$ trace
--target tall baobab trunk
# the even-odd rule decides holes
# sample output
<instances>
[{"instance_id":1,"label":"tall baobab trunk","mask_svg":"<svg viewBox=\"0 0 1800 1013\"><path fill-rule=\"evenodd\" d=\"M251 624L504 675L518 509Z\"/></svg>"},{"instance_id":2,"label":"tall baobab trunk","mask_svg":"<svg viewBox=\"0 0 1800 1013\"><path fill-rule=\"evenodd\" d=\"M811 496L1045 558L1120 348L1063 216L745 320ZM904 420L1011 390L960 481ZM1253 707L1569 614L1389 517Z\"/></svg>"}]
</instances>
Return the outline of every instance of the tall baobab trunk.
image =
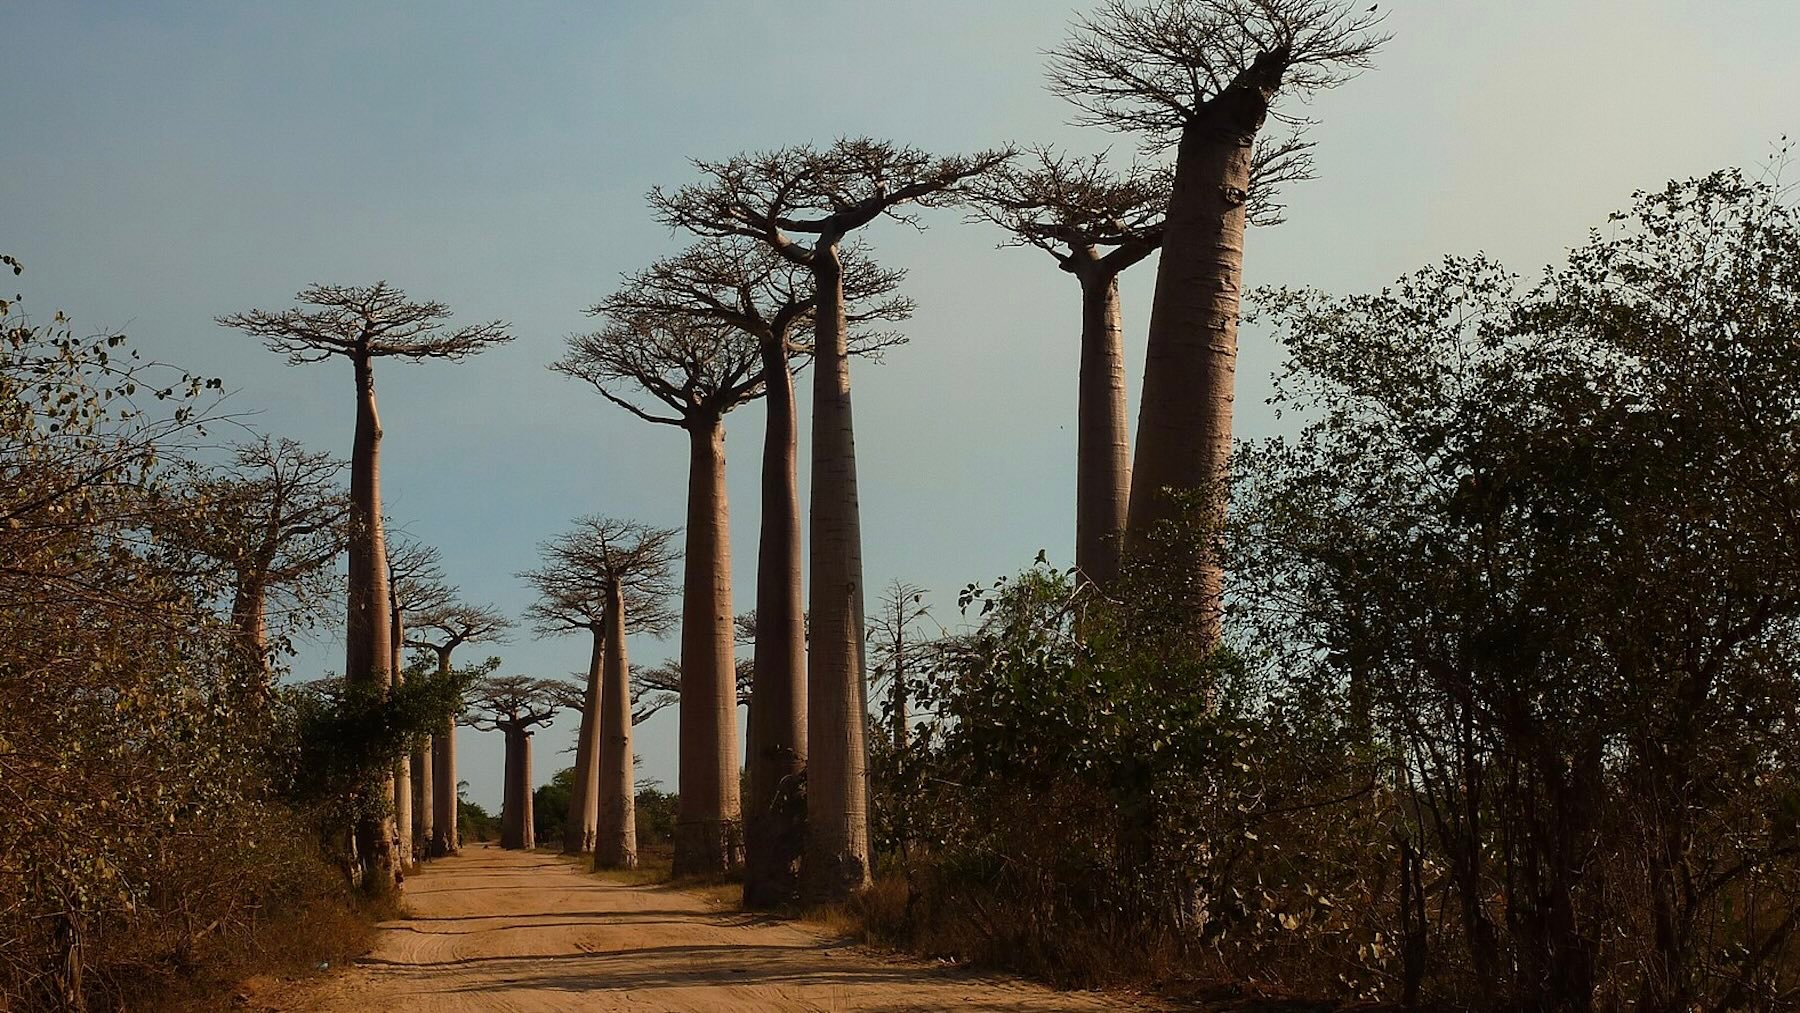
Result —
<instances>
[{"instance_id":1,"label":"tall baobab trunk","mask_svg":"<svg viewBox=\"0 0 1800 1013\"><path fill-rule=\"evenodd\" d=\"M457 853L460 849L460 820L455 745L455 715L450 715L432 739L433 834L429 850L431 857L440 857ZM451 655L441 649L438 653L440 677L449 677Z\"/></svg>"},{"instance_id":2,"label":"tall baobab trunk","mask_svg":"<svg viewBox=\"0 0 1800 1013\"><path fill-rule=\"evenodd\" d=\"M394 817L397 860L402 868L411 866L414 861L414 825L412 769L411 753L403 753L396 762L393 773L394 787ZM394 687L404 683L403 651L404 637L404 623L401 610L392 598L392 581L390 573L391 653L390 669Z\"/></svg>"},{"instance_id":3,"label":"tall baobab trunk","mask_svg":"<svg viewBox=\"0 0 1800 1013\"><path fill-rule=\"evenodd\" d=\"M841 899L869 883L864 628L860 523L842 272L836 241L821 237L812 263L817 294L812 443L810 591L807 706L808 822L802 871L804 892L811 901Z\"/></svg>"},{"instance_id":4,"label":"tall baobab trunk","mask_svg":"<svg viewBox=\"0 0 1800 1013\"><path fill-rule=\"evenodd\" d=\"M435 803L433 736L424 736L412 752L410 762L413 773L413 784L412 788L414 827L413 846L418 858L428 856L435 830L434 811Z\"/></svg>"},{"instance_id":5,"label":"tall baobab trunk","mask_svg":"<svg viewBox=\"0 0 1800 1013\"><path fill-rule=\"evenodd\" d=\"M503 726L503 790L500 846L507 849L518 849L523 847L522 808L519 791L522 736L519 731L510 726Z\"/></svg>"},{"instance_id":6,"label":"tall baobab trunk","mask_svg":"<svg viewBox=\"0 0 1800 1013\"><path fill-rule=\"evenodd\" d=\"M268 661L266 606L266 588L259 581L242 579L236 586L232 603L231 620L232 629L245 658L266 673Z\"/></svg>"},{"instance_id":7,"label":"tall baobab trunk","mask_svg":"<svg viewBox=\"0 0 1800 1013\"><path fill-rule=\"evenodd\" d=\"M763 342L762 360L767 411L762 464L762 515L758 558L753 690L749 719L748 797L745 815L746 848L743 903L750 907L773 907L794 898L804 826L773 811L781 782L803 771L806 763L806 646L802 592L800 510L797 488L797 427L793 378L787 360L787 343L784 337Z\"/></svg>"},{"instance_id":8,"label":"tall baobab trunk","mask_svg":"<svg viewBox=\"0 0 1800 1013\"><path fill-rule=\"evenodd\" d=\"M724 430L721 418L693 417L688 423L691 450L684 573L681 647L679 799L673 866L676 875L721 873L739 866L742 854L736 716L735 670L728 519L725 478Z\"/></svg>"},{"instance_id":9,"label":"tall baobab trunk","mask_svg":"<svg viewBox=\"0 0 1800 1013\"><path fill-rule=\"evenodd\" d=\"M1231 446L1244 236L1253 147L1288 55L1284 49L1265 54L1185 126L1180 139L1151 314L1129 508L1128 549L1142 550L1156 524L1177 517L1179 504L1168 490L1210 497L1214 520L1223 518L1223 488ZM1218 642L1223 574L1215 551L1200 549L1197 597L1193 605L1199 647L1209 649Z\"/></svg>"},{"instance_id":10,"label":"tall baobab trunk","mask_svg":"<svg viewBox=\"0 0 1800 1013\"><path fill-rule=\"evenodd\" d=\"M389 592L379 486L379 445L382 433L377 411L371 359L366 354L353 357L358 398L351 466L348 602L345 678L348 682L387 690L392 682ZM365 883L371 873L390 881L395 867L392 817L363 819L357 829L358 851L365 870ZM382 790L381 797L391 796L391 783Z\"/></svg>"},{"instance_id":11,"label":"tall baobab trunk","mask_svg":"<svg viewBox=\"0 0 1800 1013\"><path fill-rule=\"evenodd\" d=\"M521 848L529 850L535 847L535 825L532 760L531 750L533 731L527 727L519 735L519 791L521 823Z\"/></svg>"},{"instance_id":12,"label":"tall baobab trunk","mask_svg":"<svg viewBox=\"0 0 1800 1013\"><path fill-rule=\"evenodd\" d=\"M1082 287L1082 325L1079 370L1076 536L1075 561L1081 573L1096 586L1106 587L1117 574L1126 528L1131 470L1122 328L1117 274L1090 260L1076 271Z\"/></svg>"},{"instance_id":13,"label":"tall baobab trunk","mask_svg":"<svg viewBox=\"0 0 1800 1013\"><path fill-rule=\"evenodd\" d=\"M638 864L635 825L635 779L632 749L632 724L627 647L625 642L628 626L622 587L618 580L609 581L609 594L604 617L605 630L600 718L598 793L598 816L594 848L596 868L635 868Z\"/></svg>"},{"instance_id":14,"label":"tall baobab trunk","mask_svg":"<svg viewBox=\"0 0 1800 1013\"><path fill-rule=\"evenodd\" d=\"M601 732L601 688L606 635L604 628L594 631L590 662L578 732L573 782L565 819L562 846L565 854L579 854L593 850L598 815L599 763L599 739Z\"/></svg>"}]
</instances>

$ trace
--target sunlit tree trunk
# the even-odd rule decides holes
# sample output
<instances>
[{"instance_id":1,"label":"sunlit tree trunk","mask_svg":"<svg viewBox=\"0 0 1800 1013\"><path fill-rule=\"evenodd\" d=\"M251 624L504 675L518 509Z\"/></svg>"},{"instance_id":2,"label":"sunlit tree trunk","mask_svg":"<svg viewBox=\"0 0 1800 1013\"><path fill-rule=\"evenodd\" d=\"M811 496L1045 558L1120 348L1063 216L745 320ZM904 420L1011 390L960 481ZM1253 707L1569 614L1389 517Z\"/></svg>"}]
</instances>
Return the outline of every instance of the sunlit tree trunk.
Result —
<instances>
[{"instance_id":1,"label":"sunlit tree trunk","mask_svg":"<svg viewBox=\"0 0 1800 1013\"><path fill-rule=\"evenodd\" d=\"M681 651L679 800L673 867L677 875L720 873L739 866L742 851L739 792L733 623L723 424L718 417L691 419L688 425L691 449L684 571Z\"/></svg>"},{"instance_id":2,"label":"sunlit tree trunk","mask_svg":"<svg viewBox=\"0 0 1800 1013\"><path fill-rule=\"evenodd\" d=\"M520 825L521 847L527 851L535 847L535 825L532 760L532 744L533 732L528 728L521 731L519 735L519 779L518 796L520 803Z\"/></svg>"},{"instance_id":3,"label":"sunlit tree trunk","mask_svg":"<svg viewBox=\"0 0 1800 1013\"><path fill-rule=\"evenodd\" d=\"M394 819L396 843L396 858L403 869L414 862L414 826L412 770L412 757L408 752L397 760L394 770ZM403 648L404 640L404 620L398 605L392 601L390 574L391 656L390 669L393 685L397 687L404 682Z\"/></svg>"},{"instance_id":4,"label":"sunlit tree trunk","mask_svg":"<svg viewBox=\"0 0 1800 1013\"><path fill-rule=\"evenodd\" d=\"M800 510L796 479L797 427L794 386L784 339L763 341L763 361L767 409L762 468L762 515L758 559L753 688L749 720L748 786L744 904L762 909L789 901L795 896L802 829L772 811L777 790L784 779L802 772L806 762L806 649L803 604Z\"/></svg>"},{"instance_id":5,"label":"sunlit tree trunk","mask_svg":"<svg viewBox=\"0 0 1800 1013\"><path fill-rule=\"evenodd\" d=\"M1082 327L1079 365L1076 539L1076 565L1088 580L1103 588L1117 575L1127 518L1131 464L1128 427L1124 354L1117 273L1091 262L1077 270L1082 289Z\"/></svg>"},{"instance_id":6,"label":"sunlit tree trunk","mask_svg":"<svg viewBox=\"0 0 1800 1013\"><path fill-rule=\"evenodd\" d=\"M231 616L232 628L245 657L266 671L268 662L268 652L266 606L266 588L261 584L252 580L239 582L234 593Z\"/></svg>"},{"instance_id":7,"label":"sunlit tree trunk","mask_svg":"<svg viewBox=\"0 0 1800 1013\"><path fill-rule=\"evenodd\" d=\"M351 466L348 604L345 678L352 683L375 687L385 692L391 685L390 607L379 486L379 446L382 434L376 403L372 363L367 355L353 357L358 398ZM391 880L395 866L392 817L364 819L357 829L358 847L367 883L374 877ZM392 797L392 784L384 786L379 797Z\"/></svg>"},{"instance_id":8,"label":"sunlit tree trunk","mask_svg":"<svg viewBox=\"0 0 1800 1013\"><path fill-rule=\"evenodd\" d=\"M841 262L835 243L822 237L812 260L817 295L812 438L811 534L807 714L807 832L802 871L804 895L817 902L839 899L869 883L866 733L866 705L861 538Z\"/></svg>"},{"instance_id":9,"label":"sunlit tree trunk","mask_svg":"<svg viewBox=\"0 0 1800 1013\"><path fill-rule=\"evenodd\" d=\"M578 854L593 850L598 812L599 774L599 742L602 722L601 707L605 635L602 629L593 632L592 649L579 726L573 780L564 827L562 847L565 854Z\"/></svg>"},{"instance_id":10,"label":"sunlit tree trunk","mask_svg":"<svg viewBox=\"0 0 1800 1013\"><path fill-rule=\"evenodd\" d=\"M638 864L635 819L635 778L632 748L632 723L626 638L628 623L621 584L611 580L604 624L607 632L603 660L599 784L599 816L596 829L595 854L597 868L635 868Z\"/></svg>"},{"instance_id":11,"label":"sunlit tree trunk","mask_svg":"<svg viewBox=\"0 0 1800 1013\"><path fill-rule=\"evenodd\" d=\"M1178 500L1168 493L1198 493L1223 509L1222 489L1231 447L1244 238L1253 146L1280 75L1280 64L1262 59L1186 125L1181 135L1152 307L1129 504L1128 549L1144 549L1155 526L1178 515ZM1197 563L1196 635L1203 650L1218 642L1223 574L1215 552L1203 548Z\"/></svg>"},{"instance_id":12,"label":"sunlit tree trunk","mask_svg":"<svg viewBox=\"0 0 1800 1013\"><path fill-rule=\"evenodd\" d=\"M432 739L433 835L429 852L434 858L454 854L460 850L460 827L455 745L455 715L447 718ZM450 652L439 650L439 677L448 678L451 667Z\"/></svg>"}]
</instances>

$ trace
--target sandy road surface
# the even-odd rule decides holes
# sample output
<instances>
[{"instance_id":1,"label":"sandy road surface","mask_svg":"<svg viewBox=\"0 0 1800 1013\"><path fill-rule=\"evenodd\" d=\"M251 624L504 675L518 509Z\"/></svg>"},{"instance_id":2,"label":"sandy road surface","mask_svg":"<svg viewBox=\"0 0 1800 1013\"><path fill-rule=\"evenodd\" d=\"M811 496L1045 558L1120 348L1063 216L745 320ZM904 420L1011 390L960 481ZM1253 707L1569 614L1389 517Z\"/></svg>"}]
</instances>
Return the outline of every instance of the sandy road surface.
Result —
<instances>
[{"instance_id":1,"label":"sandy road surface","mask_svg":"<svg viewBox=\"0 0 1800 1013\"><path fill-rule=\"evenodd\" d=\"M682 1011L976 1011L980 1013L1029 1013L1136 1009L1118 1000L1051 990L1010 980L974 976L880 955L833 940L804 925L712 911L704 899L676 889L606 883L552 857L476 847L463 856L433 863L407 883L406 895L413 917L384 925L374 952L345 973L297 987L281 995L258 995L251 1004L264 1009L340 1011Z\"/></svg>"}]
</instances>

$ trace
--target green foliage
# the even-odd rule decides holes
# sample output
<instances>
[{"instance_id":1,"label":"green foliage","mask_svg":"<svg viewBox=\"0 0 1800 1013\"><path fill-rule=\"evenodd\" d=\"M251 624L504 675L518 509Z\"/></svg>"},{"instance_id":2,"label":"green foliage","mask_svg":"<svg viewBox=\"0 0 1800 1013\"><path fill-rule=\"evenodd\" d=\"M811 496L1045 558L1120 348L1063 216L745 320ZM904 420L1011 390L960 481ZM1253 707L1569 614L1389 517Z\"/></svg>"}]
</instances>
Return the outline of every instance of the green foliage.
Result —
<instances>
[{"instance_id":1,"label":"green foliage","mask_svg":"<svg viewBox=\"0 0 1800 1013\"><path fill-rule=\"evenodd\" d=\"M639 848L673 845L677 812L678 796L674 793L661 791L652 783L640 785L635 798L636 831Z\"/></svg>"},{"instance_id":2,"label":"green foliage","mask_svg":"<svg viewBox=\"0 0 1800 1013\"><path fill-rule=\"evenodd\" d=\"M569 805L573 790L574 768L569 766L558 771L548 783L533 790L534 837L541 844L560 843L566 822Z\"/></svg>"},{"instance_id":3,"label":"green foliage","mask_svg":"<svg viewBox=\"0 0 1800 1013\"><path fill-rule=\"evenodd\" d=\"M338 678L281 689L278 697L288 738L275 746L276 790L291 803L314 814L322 837L367 818L391 814L392 800L388 779L397 761L462 711L464 694L499 665L499 658L490 658L480 664L441 671L435 666L416 663L408 667L403 681L390 688L348 683Z\"/></svg>"},{"instance_id":4,"label":"green foliage","mask_svg":"<svg viewBox=\"0 0 1800 1013\"><path fill-rule=\"evenodd\" d=\"M500 833L500 819L497 815L489 814L480 804L459 798L458 806L459 814L459 832L463 841L486 842L498 840Z\"/></svg>"}]
</instances>

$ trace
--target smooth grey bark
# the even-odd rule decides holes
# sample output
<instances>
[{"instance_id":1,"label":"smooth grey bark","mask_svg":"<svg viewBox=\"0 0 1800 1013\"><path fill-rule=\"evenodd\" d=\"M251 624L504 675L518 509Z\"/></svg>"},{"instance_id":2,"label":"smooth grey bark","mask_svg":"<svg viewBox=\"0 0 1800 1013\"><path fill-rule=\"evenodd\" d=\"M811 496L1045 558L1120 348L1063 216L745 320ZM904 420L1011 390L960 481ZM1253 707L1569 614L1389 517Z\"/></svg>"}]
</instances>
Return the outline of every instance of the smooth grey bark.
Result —
<instances>
[{"instance_id":1,"label":"smooth grey bark","mask_svg":"<svg viewBox=\"0 0 1800 1013\"><path fill-rule=\"evenodd\" d=\"M794 899L805 825L786 806L778 812L776 804L782 785L801 774L806 767L806 643L803 604L800 506L797 488L797 424L794 383L784 334L762 340L766 414L761 483L762 510L758 557L753 689L748 725L748 796L745 809L744 905L765 909Z\"/></svg>"},{"instance_id":2,"label":"smooth grey bark","mask_svg":"<svg viewBox=\"0 0 1800 1013\"><path fill-rule=\"evenodd\" d=\"M565 820L562 847L565 854L582 854L594 850L599 806L599 777L603 666L606 640L605 629L596 629L592 635L592 646L578 732L573 781Z\"/></svg>"},{"instance_id":3,"label":"smooth grey bark","mask_svg":"<svg viewBox=\"0 0 1800 1013\"><path fill-rule=\"evenodd\" d=\"M1091 261L1076 270L1082 288L1082 320L1078 388L1078 426L1076 548L1075 561L1082 574L1099 587L1106 587L1117 576L1127 521L1131 471L1122 326L1117 272Z\"/></svg>"},{"instance_id":4,"label":"smooth grey bark","mask_svg":"<svg viewBox=\"0 0 1800 1013\"><path fill-rule=\"evenodd\" d=\"M1222 490L1231 447L1244 240L1254 144L1280 80L1287 53L1265 54L1182 127L1151 312L1127 525L1127 549L1144 550L1156 525L1179 517L1181 494L1198 494L1213 501L1213 514L1223 514ZM1198 562L1197 640L1204 651L1217 643L1222 609L1222 570L1216 552L1203 547Z\"/></svg>"},{"instance_id":5,"label":"smooth grey bark","mask_svg":"<svg viewBox=\"0 0 1800 1013\"><path fill-rule=\"evenodd\" d=\"M807 713L807 830L801 874L803 894L814 900L835 900L869 884L866 727L867 717L862 556L852 405L839 236L821 234L811 261L816 291L810 514L811 535Z\"/></svg>"},{"instance_id":6,"label":"smooth grey bark","mask_svg":"<svg viewBox=\"0 0 1800 1013\"><path fill-rule=\"evenodd\" d=\"M604 623L608 632L602 666L602 695L598 784L598 814L595 845L596 868L636 868L638 861L635 816L635 779L632 746L632 718L626 638L629 626L622 584L614 579L610 584Z\"/></svg>"},{"instance_id":7,"label":"smooth grey bark","mask_svg":"<svg viewBox=\"0 0 1800 1013\"><path fill-rule=\"evenodd\" d=\"M741 866L742 856L736 715L735 669L728 518L725 479L724 428L720 416L693 416L684 424L690 438L690 464L682 605L679 799L673 865L675 875L721 874Z\"/></svg>"},{"instance_id":8,"label":"smooth grey bark","mask_svg":"<svg viewBox=\"0 0 1800 1013\"><path fill-rule=\"evenodd\" d=\"M357 407L351 467L348 602L345 675L348 682L388 689L392 682L389 596L379 483L379 446L382 434L376 402L371 358L365 353L352 357L357 391ZM397 865L393 844L395 836L392 818L364 818L355 830L365 884L374 876L392 881ZM393 794L391 782L382 789L383 797Z\"/></svg>"}]
</instances>

